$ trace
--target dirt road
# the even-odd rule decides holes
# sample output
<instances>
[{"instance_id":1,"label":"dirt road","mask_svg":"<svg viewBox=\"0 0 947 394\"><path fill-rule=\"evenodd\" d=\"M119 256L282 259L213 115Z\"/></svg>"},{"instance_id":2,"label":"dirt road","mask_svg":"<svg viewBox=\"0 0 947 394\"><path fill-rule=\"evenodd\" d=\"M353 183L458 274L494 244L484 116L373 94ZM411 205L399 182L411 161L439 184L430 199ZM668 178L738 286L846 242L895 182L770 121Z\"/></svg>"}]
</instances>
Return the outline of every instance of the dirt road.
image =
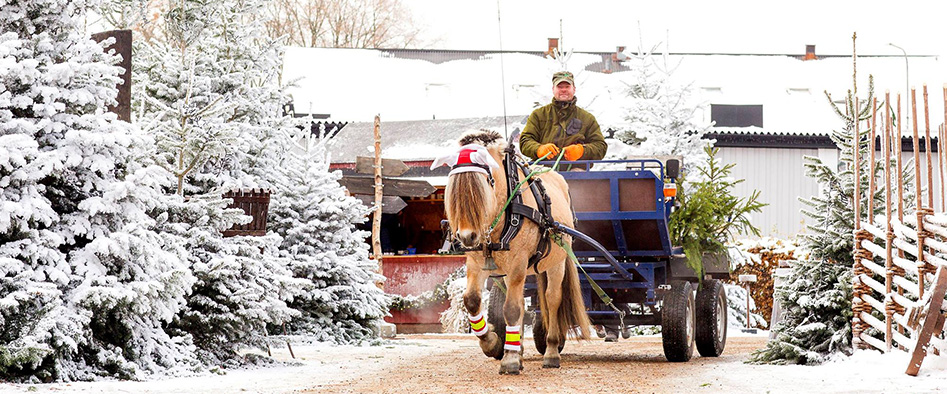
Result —
<instances>
[{"instance_id":1,"label":"dirt road","mask_svg":"<svg viewBox=\"0 0 947 394\"><path fill-rule=\"evenodd\" d=\"M395 363L377 373L313 388L317 392L434 393L487 393L507 391L524 392L638 392L646 393L685 392L696 390L715 392L725 389L719 379L728 365L741 365L749 353L765 345L765 337L729 337L724 354L717 358L696 357L687 363L669 363L664 358L660 337L637 337L615 343L605 343L600 339L580 343L568 341L562 357L562 369L542 369L542 358L533 347L531 339L527 341L524 357L524 370L520 376L502 376L498 374L499 362L482 355L475 339L468 336L399 336L402 341L411 341L430 346L430 352L413 352L389 356L401 358L401 362Z\"/></svg>"}]
</instances>

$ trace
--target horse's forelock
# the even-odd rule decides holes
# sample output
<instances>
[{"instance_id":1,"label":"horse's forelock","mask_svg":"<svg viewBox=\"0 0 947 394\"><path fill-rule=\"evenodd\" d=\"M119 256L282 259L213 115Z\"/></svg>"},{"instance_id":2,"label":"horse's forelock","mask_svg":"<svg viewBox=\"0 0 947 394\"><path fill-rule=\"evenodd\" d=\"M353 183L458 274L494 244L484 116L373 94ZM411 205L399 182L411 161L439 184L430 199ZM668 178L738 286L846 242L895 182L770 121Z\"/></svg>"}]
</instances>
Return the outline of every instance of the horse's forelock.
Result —
<instances>
[{"instance_id":1,"label":"horse's forelock","mask_svg":"<svg viewBox=\"0 0 947 394\"><path fill-rule=\"evenodd\" d=\"M506 142L498 132L491 130L482 129L477 131L467 133L460 138L459 143L460 146L471 144L478 144L488 148L501 145L505 147Z\"/></svg>"},{"instance_id":2,"label":"horse's forelock","mask_svg":"<svg viewBox=\"0 0 947 394\"><path fill-rule=\"evenodd\" d=\"M484 176L476 172L466 172L453 175L448 178L445 194L445 207L452 226L454 231L464 228L469 228L479 232L484 230L484 226L488 225L486 216L491 207L487 206L493 192Z\"/></svg>"}]
</instances>

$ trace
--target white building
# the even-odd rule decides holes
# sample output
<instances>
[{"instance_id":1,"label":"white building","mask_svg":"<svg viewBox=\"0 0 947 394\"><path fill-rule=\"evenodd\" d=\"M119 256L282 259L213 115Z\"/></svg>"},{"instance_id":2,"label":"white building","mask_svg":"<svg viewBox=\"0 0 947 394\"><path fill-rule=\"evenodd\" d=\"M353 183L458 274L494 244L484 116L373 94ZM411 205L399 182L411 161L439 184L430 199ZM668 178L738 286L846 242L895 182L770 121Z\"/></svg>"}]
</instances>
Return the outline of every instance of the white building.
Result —
<instances>
[{"instance_id":1,"label":"white building","mask_svg":"<svg viewBox=\"0 0 947 394\"><path fill-rule=\"evenodd\" d=\"M543 52L492 52L476 51L286 48L282 80L296 84L290 90L297 113L311 113L332 122L352 122L332 137L339 150L333 154L333 161L352 162L355 155L369 155L372 149L366 131L377 113L383 122L408 121L418 124L417 131L437 129L423 149L415 149L406 142L420 138L409 129L398 126L399 134L383 136L384 156L408 159L430 158L452 145L455 136L477 125L468 119L490 118L493 123L504 115L523 118L538 104L545 104L551 97L550 75L563 67L558 60L545 57ZM818 194L818 184L804 174L803 156L816 156L829 163L838 163L839 152L828 137L830 131L844 126L829 105L825 92L839 105L852 85L852 56L828 56L804 61L805 55L668 54L667 63L678 66L672 76L681 84L691 84L696 96L704 105L697 115L704 122L716 121L713 133L724 161L735 163L734 176L745 180L736 190L741 197L760 189L762 202L770 204L752 220L767 235L787 237L804 230L805 218L799 211L802 206L798 199ZM887 89L894 95L905 90L905 84L917 85L918 102L922 102L921 84L928 84L930 129L933 134L944 121L944 101L942 88L947 80L947 66L934 56L910 56L910 81L905 81L905 58L901 56L864 56L857 57L859 96L864 98L869 74L874 75L875 95L881 102ZM635 75L619 61L628 53L572 53L566 67L577 74L579 105L595 113L604 131L622 118L623 84ZM923 106L917 107L921 134L924 130ZM935 204L940 209L939 185ZM505 127L511 131L519 125L509 124ZM935 183L940 179L935 169Z\"/></svg>"}]
</instances>

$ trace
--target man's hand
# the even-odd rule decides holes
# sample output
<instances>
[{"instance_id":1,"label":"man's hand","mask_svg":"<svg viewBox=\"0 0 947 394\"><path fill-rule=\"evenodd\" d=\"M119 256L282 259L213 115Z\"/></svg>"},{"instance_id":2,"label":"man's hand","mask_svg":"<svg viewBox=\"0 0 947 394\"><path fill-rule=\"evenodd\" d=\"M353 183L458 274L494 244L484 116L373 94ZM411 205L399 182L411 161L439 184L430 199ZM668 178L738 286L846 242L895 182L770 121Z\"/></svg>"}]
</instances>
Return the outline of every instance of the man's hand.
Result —
<instances>
[{"instance_id":1,"label":"man's hand","mask_svg":"<svg viewBox=\"0 0 947 394\"><path fill-rule=\"evenodd\" d=\"M554 144L548 143L541 146L537 148L537 154L538 158L554 159L560 152L560 148Z\"/></svg>"},{"instance_id":2,"label":"man's hand","mask_svg":"<svg viewBox=\"0 0 947 394\"><path fill-rule=\"evenodd\" d=\"M584 146L580 144L576 144L574 145L570 145L565 148L565 152L564 156L566 161L574 161L578 160L583 156L584 152Z\"/></svg>"}]
</instances>

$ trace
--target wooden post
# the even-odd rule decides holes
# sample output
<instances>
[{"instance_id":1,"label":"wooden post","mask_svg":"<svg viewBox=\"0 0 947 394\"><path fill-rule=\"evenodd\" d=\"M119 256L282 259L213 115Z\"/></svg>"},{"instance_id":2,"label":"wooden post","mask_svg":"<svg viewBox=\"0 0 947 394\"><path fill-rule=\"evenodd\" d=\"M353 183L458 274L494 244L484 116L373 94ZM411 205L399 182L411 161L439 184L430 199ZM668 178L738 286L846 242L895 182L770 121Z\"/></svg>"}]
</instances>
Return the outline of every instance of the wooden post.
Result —
<instances>
[{"instance_id":1,"label":"wooden post","mask_svg":"<svg viewBox=\"0 0 947 394\"><path fill-rule=\"evenodd\" d=\"M897 96L897 134L893 140L893 149L896 154L897 182L898 222L903 224L904 199L903 196L904 191L903 178L903 170L902 157L903 149L902 126L903 120L901 111L902 110L900 92ZM899 258L905 258L904 251L899 248L898 253ZM903 296L904 290L901 286L897 286L898 294ZM905 329L899 323L898 328L899 333L905 334Z\"/></svg>"},{"instance_id":2,"label":"wooden post","mask_svg":"<svg viewBox=\"0 0 947 394\"><path fill-rule=\"evenodd\" d=\"M869 152L868 172L869 182L869 189L867 207L868 223L873 224L874 215L873 206L874 194L876 189L875 178L875 152L876 122L877 98L874 98L871 109L872 114L869 132L869 144L868 142Z\"/></svg>"},{"instance_id":3,"label":"wooden post","mask_svg":"<svg viewBox=\"0 0 947 394\"><path fill-rule=\"evenodd\" d=\"M859 128L859 104L857 98L855 98L854 113L852 116L854 129L853 150L854 192L853 191L854 212L855 218L854 227L856 232L861 229L860 224L861 217L860 210L860 163L859 158L861 139ZM859 244L854 246L859 249ZM856 260L855 264L858 265L858 261Z\"/></svg>"},{"instance_id":4,"label":"wooden post","mask_svg":"<svg viewBox=\"0 0 947 394\"><path fill-rule=\"evenodd\" d=\"M853 311L852 330L853 336L852 343L855 348L865 348L860 336L863 331L863 323L860 317L863 307L862 290L863 286L859 275L862 271L861 259L862 255L861 239L860 188L860 152L861 138L859 130L859 103L857 98L853 93L854 109L852 117L854 137L853 142L853 165L854 177L853 185L854 219L853 244L854 248L853 259L853 296L852 305Z\"/></svg>"},{"instance_id":5,"label":"wooden post","mask_svg":"<svg viewBox=\"0 0 947 394\"><path fill-rule=\"evenodd\" d=\"M903 195L904 190L903 177L903 171L902 154L903 148L902 139L903 141L902 126L903 120L901 110L901 95L898 93L897 102L898 106L897 113L897 134L894 140L894 150L896 154L897 175L898 185L897 189L898 195L898 222L903 223L904 200ZM899 251L899 257L903 258L904 256L903 251Z\"/></svg>"},{"instance_id":6,"label":"wooden post","mask_svg":"<svg viewBox=\"0 0 947 394\"><path fill-rule=\"evenodd\" d=\"M942 212L947 211L945 208L945 196L947 196L947 192L944 192L947 188L944 184L944 179L943 174L947 165L947 151L945 151L945 144L944 139L947 138L947 84L943 85L944 109L944 122L941 129L941 135L938 148L941 153L942 157L940 164L942 190L941 188L942 196Z\"/></svg>"},{"instance_id":7,"label":"wooden post","mask_svg":"<svg viewBox=\"0 0 947 394\"><path fill-rule=\"evenodd\" d=\"M132 72L132 40L133 36L131 30L113 30L93 34L92 39L97 42L101 42L106 39L114 37L116 41L108 47L102 48L107 52L114 50L116 54L121 55L122 58L118 65L124 70L120 77L124 83L117 86L116 105L108 105L108 111L118 114L118 119L127 122L131 122L131 94L132 80L131 76Z\"/></svg>"},{"instance_id":8,"label":"wooden post","mask_svg":"<svg viewBox=\"0 0 947 394\"><path fill-rule=\"evenodd\" d=\"M884 151L885 203L886 232L885 283L886 295L891 294L892 290L893 275L892 268L892 257L893 227L891 223L891 156L891 122L890 91L885 91L885 128L883 146ZM890 297L886 297L885 324L885 337L886 351L890 351L892 347L892 326L894 302Z\"/></svg>"},{"instance_id":9,"label":"wooden post","mask_svg":"<svg viewBox=\"0 0 947 394\"><path fill-rule=\"evenodd\" d=\"M380 116L376 115L374 119L374 137L375 159L375 169L374 173L375 187L375 209L373 213L372 235L373 253L378 266L378 272L383 275L383 251L381 245L380 236L382 216L383 190L381 161ZM379 287L383 289L383 283L378 283Z\"/></svg>"},{"instance_id":10,"label":"wooden post","mask_svg":"<svg viewBox=\"0 0 947 394\"><path fill-rule=\"evenodd\" d=\"M925 286L925 270L923 253L924 251L924 242L923 229L924 209L922 193L923 180L920 167L919 135L917 117L916 89L911 87L911 104L913 131L913 147L916 187L916 209L918 242L917 243L918 250L917 255L917 264L919 271L919 296L923 298Z\"/></svg>"},{"instance_id":11,"label":"wooden post","mask_svg":"<svg viewBox=\"0 0 947 394\"><path fill-rule=\"evenodd\" d=\"M933 167L932 154L933 142L931 138L929 116L928 95L927 84L922 85L925 122L925 140L926 142L925 149L927 165L927 170L928 202L927 208L933 209L934 205L933 195L934 189L932 182L933 180Z\"/></svg>"},{"instance_id":12,"label":"wooden post","mask_svg":"<svg viewBox=\"0 0 947 394\"><path fill-rule=\"evenodd\" d=\"M941 212L945 212L945 196L944 173L944 163L945 159L944 154L944 129L942 124L938 129L938 139L937 166L939 175L941 203Z\"/></svg>"}]
</instances>

